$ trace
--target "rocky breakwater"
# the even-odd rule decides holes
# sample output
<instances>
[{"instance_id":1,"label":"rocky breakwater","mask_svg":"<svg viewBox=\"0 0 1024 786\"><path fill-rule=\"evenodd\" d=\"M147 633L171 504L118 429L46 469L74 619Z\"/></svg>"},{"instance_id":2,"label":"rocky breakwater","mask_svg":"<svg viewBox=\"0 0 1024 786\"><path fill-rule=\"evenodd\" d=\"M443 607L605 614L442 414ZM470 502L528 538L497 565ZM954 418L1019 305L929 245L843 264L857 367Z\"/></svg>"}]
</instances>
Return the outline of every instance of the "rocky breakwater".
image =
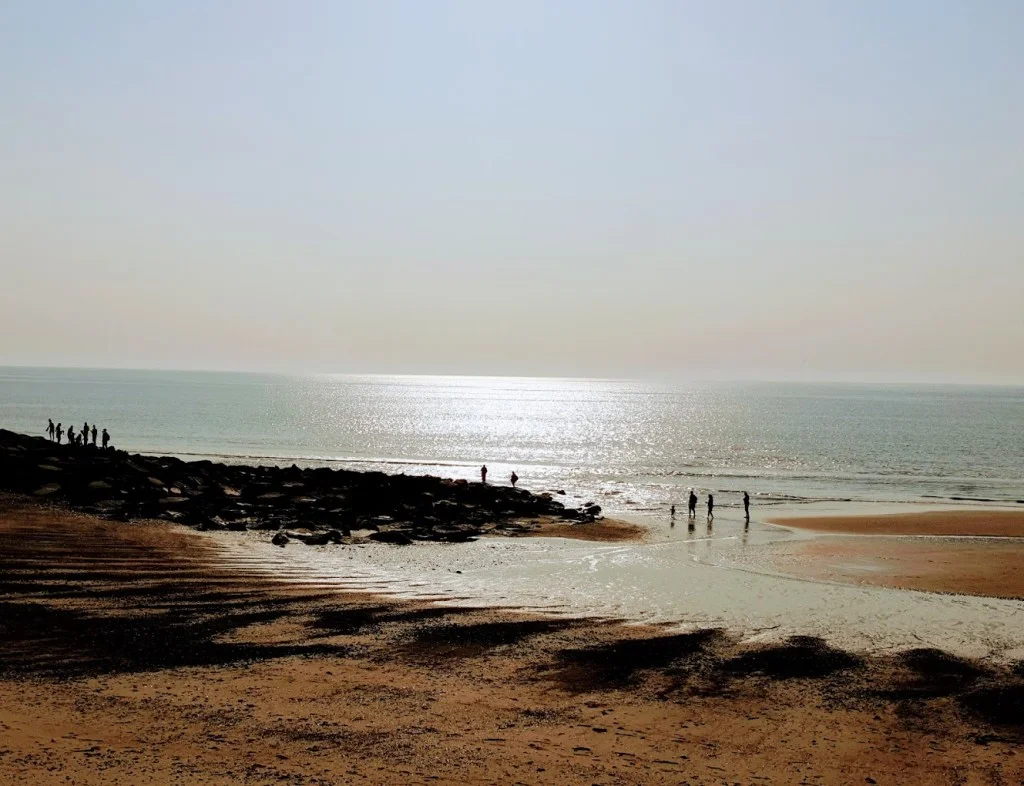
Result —
<instances>
[{"instance_id":1,"label":"rocky breakwater","mask_svg":"<svg viewBox=\"0 0 1024 786\"><path fill-rule=\"evenodd\" d=\"M187 462L173 457L159 457L65 445L0 429L0 490L24 494L113 520L164 519L206 530L260 530L273 532L273 542L282 546L296 540L315 546L366 539L404 545L419 541L467 541L486 533L525 534L545 521L561 520L567 523L589 523L600 517L601 507L592 504L577 508L566 507L550 493L537 494L521 489L426 476L412 476L318 468L225 465L208 461Z\"/></svg>"}]
</instances>

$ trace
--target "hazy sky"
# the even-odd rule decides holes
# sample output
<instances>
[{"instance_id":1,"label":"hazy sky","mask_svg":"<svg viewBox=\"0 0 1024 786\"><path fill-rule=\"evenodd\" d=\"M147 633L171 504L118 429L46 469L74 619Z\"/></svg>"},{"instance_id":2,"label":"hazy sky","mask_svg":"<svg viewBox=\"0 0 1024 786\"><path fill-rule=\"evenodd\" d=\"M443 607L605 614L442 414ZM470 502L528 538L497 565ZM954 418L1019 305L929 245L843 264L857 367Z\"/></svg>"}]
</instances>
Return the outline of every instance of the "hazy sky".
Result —
<instances>
[{"instance_id":1,"label":"hazy sky","mask_svg":"<svg viewBox=\"0 0 1024 786\"><path fill-rule=\"evenodd\" d=\"M0 0L0 364L335 371L589 375L686 374L926 377L1024 381L1024 2L968 2L483 2L60 2Z\"/></svg>"}]
</instances>

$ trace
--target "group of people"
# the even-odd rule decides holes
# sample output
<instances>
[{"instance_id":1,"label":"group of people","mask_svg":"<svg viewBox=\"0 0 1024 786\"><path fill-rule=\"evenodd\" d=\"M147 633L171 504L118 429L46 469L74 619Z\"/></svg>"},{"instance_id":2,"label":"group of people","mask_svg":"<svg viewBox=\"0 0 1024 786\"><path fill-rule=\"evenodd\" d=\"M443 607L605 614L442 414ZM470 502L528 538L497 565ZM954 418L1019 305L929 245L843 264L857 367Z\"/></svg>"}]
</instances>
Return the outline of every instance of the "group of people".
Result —
<instances>
[{"instance_id":1,"label":"group of people","mask_svg":"<svg viewBox=\"0 0 1024 786\"><path fill-rule=\"evenodd\" d=\"M73 425L69 425L66 432L67 444L69 445L97 447L98 436L102 441L102 449L108 448L110 439L107 429L103 428L100 434L95 424L90 427L88 423L84 422L80 431L76 433ZM48 425L46 430L49 440L62 445L65 433L62 423L54 424L53 419L48 419Z\"/></svg>"},{"instance_id":2,"label":"group of people","mask_svg":"<svg viewBox=\"0 0 1024 786\"><path fill-rule=\"evenodd\" d=\"M698 501L698 497L692 488L689 493L688 502L688 518L693 520L696 516L696 509ZM710 521L714 519L714 496L710 492L707 497L707 519ZM745 519L749 523L750 516L749 512L750 498L748 493L745 490L742 495ZM671 517L674 519L676 512L676 506L673 504L670 509Z\"/></svg>"},{"instance_id":3,"label":"group of people","mask_svg":"<svg viewBox=\"0 0 1024 786\"><path fill-rule=\"evenodd\" d=\"M486 484L487 480L488 469L486 465L483 465L480 470L481 478L482 483ZM515 488L518 480L518 475L513 471L510 477L510 481L513 488Z\"/></svg>"}]
</instances>

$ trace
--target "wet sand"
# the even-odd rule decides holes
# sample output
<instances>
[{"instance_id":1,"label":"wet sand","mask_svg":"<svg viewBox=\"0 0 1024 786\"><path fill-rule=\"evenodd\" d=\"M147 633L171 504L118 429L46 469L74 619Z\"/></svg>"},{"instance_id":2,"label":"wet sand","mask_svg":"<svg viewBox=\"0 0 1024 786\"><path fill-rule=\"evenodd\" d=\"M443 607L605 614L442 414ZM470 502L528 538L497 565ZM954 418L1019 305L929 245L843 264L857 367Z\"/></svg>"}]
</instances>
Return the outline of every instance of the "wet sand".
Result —
<instances>
[{"instance_id":1,"label":"wet sand","mask_svg":"<svg viewBox=\"0 0 1024 786\"><path fill-rule=\"evenodd\" d=\"M619 520L606 518L594 522L584 523L574 523L551 519L541 520L540 525L526 534L531 537L555 537L596 542L620 543L625 542L636 542L644 540L648 530L642 526Z\"/></svg>"},{"instance_id":2,"label":"wet sand","mask_svg":"<svg viewBox=\"0 0 1024 786\"><path fill-rule=\"evenodd\" d=\"M835 580L886 587L1024 600L1024 546L994 542L913 541L864 537L820 539L793 545L776 551L775 566L788 573L809 578Z\"/></svg>"},{"instance_id":3,"label":"wet sand","mask_svg":"<svg viewBox=\"0 0 1024 786\"><path fill-rule=\"evenodd\" d=\"M802 638L760 649L741 645L721 630L678 631L478 609L444 608L273 580L222 567L216 542L171 525L120 524L9 501L0 506L0 783L420 783L641 784L798 783L1019 783L1024 776L1024 670L967 661L930 650L869 659Z\"/></svg>"},{"instance_id":4,"label":"wet sand","mask_svg":"<svg viewBox=\"0 0 1024 786\"><path fill-rule=\"evenodd\" d=\"M989 537L1024 537L1024 511L990 510L971 509L873 515L865 514L850 516L832 515L824 516L769 518L769 523L791 527L831 533L882 535L980 536Z\"/></svg>"},{"instance_id":5,"label":"wet sand","mask_svg":"<svg viewBox=\"0 0 1024 786\"><path fill-rule=\"evenodd\" d=\"M1024 600L1024 511L999 511L965 510L881 515L796 517L773 519L771 523L838 536L850 534L854 537L829 537L787 545L773 550L773 562L779 570L799 576L897 588Z\"/></svg>"}]
</instances>

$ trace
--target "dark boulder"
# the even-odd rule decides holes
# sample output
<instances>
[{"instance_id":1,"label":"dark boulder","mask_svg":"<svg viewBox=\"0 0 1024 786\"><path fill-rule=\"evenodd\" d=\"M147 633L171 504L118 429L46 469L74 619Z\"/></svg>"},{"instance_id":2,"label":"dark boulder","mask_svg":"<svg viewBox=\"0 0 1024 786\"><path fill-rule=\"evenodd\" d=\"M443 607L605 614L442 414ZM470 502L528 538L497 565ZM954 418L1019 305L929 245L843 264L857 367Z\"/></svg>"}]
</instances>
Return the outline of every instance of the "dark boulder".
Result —
<instances>
[{"instance_id":1,"label":"dark boulder","mask_svg":"<svg viewBox=\"0 0 1024 786\"><path fill-rule=\"evenodd\" d=\"M386 543L397 545L410 545L412 542L411 538L405 533L397 530L391 530L380 532L374 532L369 535L369 539L377 542Z\"/></svg>"}]
</instances>

